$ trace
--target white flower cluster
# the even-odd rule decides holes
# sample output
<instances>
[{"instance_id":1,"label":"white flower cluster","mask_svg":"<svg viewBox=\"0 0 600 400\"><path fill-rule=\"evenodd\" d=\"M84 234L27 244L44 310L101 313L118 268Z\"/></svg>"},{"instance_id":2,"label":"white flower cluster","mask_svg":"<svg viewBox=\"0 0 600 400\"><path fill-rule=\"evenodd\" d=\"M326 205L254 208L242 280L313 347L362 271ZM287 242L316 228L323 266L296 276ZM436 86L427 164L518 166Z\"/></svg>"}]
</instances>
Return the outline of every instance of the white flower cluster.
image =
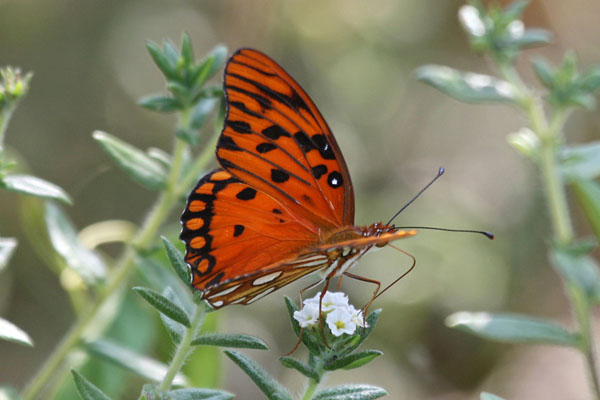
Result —
<instances>
[{"instance_id":1,"label":"white flower cluster","mask_svg":"<svg viewBox=\"0 0 600 400\"><path fill-rule=\"evenodd\" d=\"M367 327L362 311L358 310L353 306L349 304L347 295L341 292L326 292L322 300L321 309L322 313L329 328L334 336L340 336L343 334L353 334L357 327ZM302 309L293 313L294 319L299 323L302 328L312 327L319 322L319 311L320 293L314 297L304 300Z\"/></svg>"}]
</instances>

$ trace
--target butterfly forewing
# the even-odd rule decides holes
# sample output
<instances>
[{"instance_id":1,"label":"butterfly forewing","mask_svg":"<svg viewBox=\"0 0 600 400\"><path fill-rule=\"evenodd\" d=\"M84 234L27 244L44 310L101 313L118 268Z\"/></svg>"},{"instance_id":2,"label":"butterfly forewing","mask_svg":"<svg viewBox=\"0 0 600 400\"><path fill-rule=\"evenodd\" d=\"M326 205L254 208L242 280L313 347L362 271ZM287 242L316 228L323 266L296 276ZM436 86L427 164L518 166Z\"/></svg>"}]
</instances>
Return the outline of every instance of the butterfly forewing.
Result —
<instances>
[{"instance_id":1,"label":"butterfly forewing","mask_svg":"<svg viewBox=\"0 0 600 400\"><path fill-rule=\"evenodd\" d=\"M227 64L225 72L225 87L228 109L224 131L217 148L217 158L224 168L251 186L259 188L288 206L295 214L307 219L324 228L331 228L354 224L354 198L351 180L345 162L336 142L323 118L312 101L302 89L280 66L259 51L243 49L235 53Z\"/></svg>"}]
</instances>

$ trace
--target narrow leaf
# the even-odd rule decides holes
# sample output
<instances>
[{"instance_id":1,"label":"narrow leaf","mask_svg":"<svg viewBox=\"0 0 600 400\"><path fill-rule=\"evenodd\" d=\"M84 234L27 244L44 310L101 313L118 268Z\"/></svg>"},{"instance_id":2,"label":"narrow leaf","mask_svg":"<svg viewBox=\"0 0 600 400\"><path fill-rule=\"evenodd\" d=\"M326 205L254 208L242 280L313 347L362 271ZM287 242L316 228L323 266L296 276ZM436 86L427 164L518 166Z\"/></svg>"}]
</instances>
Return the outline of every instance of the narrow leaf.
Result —
<instances>
[{"instance_id":1,"label":"narrow leaf","mask_svg":"<svg viewBox=\"0 0 600 400\"><path fill-rule=\"evenodd\" d=\"M222 45L218 45L212 50L208 53L206 57L202 60L200 65L194 74L194 81L196 86L200 87L217 72L223 65L226 59L227 55L227 48Z\"/></svg>"},{"instance_id":2,"label":"narrow leaf","mask_svg":"<svg viewBox=\"0 0 600 400\"><path fill-rule=\"evenodd\" d=\"M546 59L542 57L536 57L531 61L537 76L542 83L548 88L552 88L554 84L554 73L553 69Z\"/></svg>"},{"instance_id":3,"label":"narrow leaf","mask_svg":"<svg viewBox=\"0 0 600 400\"><path fill-rule=\"evenodd\" d=\"M10 259L13 253L17 246L17 240L14 238L0 238L0 272L7 266Z\"/></svg>"},{"instance_id":4,"label":"narrow leaf","mask_svg":"<svg viewBox=\"0 0 600 400\"><path fill-rule=\"evenodd\" d=\"M249 335L241 334L231 334L216 333L212 334L207 334L199 337L192 341L191 345L207 345L225 347L255 349L268 350L268 346L260 339Z\"/></svg>"},{"instance_id":5,"label":"narrow leaf","mask_svg":"<svg viewBox=\"0 0 600 400\"><path fill-rule=\"evenodd\" d=\"M434 87L448 95L460 101L471 103L500 102L515 103L517 100L512 86L507 82L491 76L467 72L462 72L445 66L433 65L428 65L420 67L416 71L416 75L418 79Z\"/></svg>"},{"instance_id":6,"label":"narrow leaf","mask_svg":"<svg viewBox=\"0 0 600 400\"><path fill-rule=\"evenodd\" d=\"M367 326L365 329L358 327L357 331L361 338L358 341L354 342L355 338L344 351L345 354L349 353L359 347L370 334L373 330L378 320L382 310L381 309L377 309L368 315L366 319Z\"/></svg>"},{"instance_id":7,"label":"narrow leaf","mask_svg":"<svg viewBox=\"0 0 600 400\"><path fill-rule=\"evenodd\" d=\"M146 46L152 58L158 67L163 73L167 79L176 79L176 63L171 63L167 57L163 53L159 46L155 43L151 42L147 42Z\"/></svg>"},{"instance_id":8,"label":"narrow leaf","mask_svg":"<svg viewBox=\"0 0 600 400\"><path fill-rule=\"evenodd\" d=\"M187 33L183 33L182 37L181 50L181 55L186 64L190 64L194 61L193 48L192 50L191 40L188 34Z\"/></svg>"},{"instance_id":9,"label":"narrow leaf","mask_svg":"<svg viewBox=\"0 0 600 400\"><path fill-rule=\"evenodd\" d=\"M27 333L12 323L7 320L0 317L0 339L20 344L22 345L33 346L33 342Z\"/></svg>"},{"instance_id":10,"label":"narrow leaf","mask_svg":"<svg viewBox=\"0 0 600 400\"><path fill-rule=\"evenodd\" d=\"M214 110L219 101L219 98L205 98L199 100L194 106L191 117L191 121L190 123L192 128L197 129L201 128Z\"/></svg>"},{"instance_id":11,"label":"narrow leaf","mask_svg":"<svg viewBox=\"0 0 600 400\"><path fill-rule=\"evenodd\" d=\"M176 66L175 67L176 74L178 72L177 69L180 66L178 62L179 62L180 56L178 51L177 50L175 45L169 40L168 40L163 43L163 52L164 56L168 59L170 65Z\"/></svg>"},{"instance_id":12,"label":"narrow leaf","mask_svg":"<svg viewBox=\"0 0 600 400\"><path fill-rule=\"evenodd\" d=\"M305 376L314 380L318 382L320 381L320 376L317 370L302 362L292 357L282 356L279 360L284 367L296 370Z\"/></svg>"},{"instance_id":13,"label":"narrow leaf","mask_svg":"<svg viewBox=\"0 0 600 400\"><path fill-rule=\"evenodd\" d=\"M325 365L324 369L330 371L341 369L352 369L357 368L368 363L377 357L383 354L383 352L376 350L365 350L359 352L353 353L343 357L339 357L334 361L330 363Z\"/></svg>"},{"instance_id":14,"label":"narrow leaf","mask_svg":"<svg viewBox=\"0 0 600 400\"><path fill-rule=\"evenodd\" d=\"M557 270L566 280L582 290L588 298L596 297L600 292L600 276L598 264L590 255L577 251L573 251L569 248L564 248L554 247L551 252L551 258L552 264Z\"/></svg>"},{"instance_id":15,"label":"narrow leaf","mask_svg":"<svg viewBox=\"0 0 600 400\"><path fill-rule=\"evenodd\" d=\"M565 328L555 323L536 318L514 314L496 314L481 312L477 313L467 312L458 312L451 315L446 318L446 325L490 340L512 343L528 343L547 344L576 347L578 343L576 335L570 332Z\"/></svg>"},{"instance_id":16,"label":"narrow leaf","mask_svg":"<svg viewBox=\"0 0 600 400\"><path fill-rule=\"evenodd\" d=\"M77 235L75 228L69 219L56 204L49 202L45 204L45 221L51 243L56 252L64 259L67 265L71 268L86 282L92 286L104 280L106 276L106 267L102 259L94 252L84 247Z\"/></svg>"},{"instance_id":17,"label":"narrow leaf","mask_svg":"<svg viewBox=\"0 0 600 400\"><path fill-rule=\"evenodd\" d=\"M480 400L504 400L504 399L500 397L490 393L484 392L482 392L480 396Z\"/></svg>"},{"instance_id":18,"label":"narrow leaf","mask_svg":"<svg viewBox=\"0 0 600 400\"><path fill-rule=\"evenodd\" d=\"M318 392L312 399L315 400L371 400L380 398L389 395L387 391L381 388L374 386L362 384L353 384L351 385L344 385L325 389Z\"/></svg>"},{"instance_id":19,"label":"narrow leaf","mask_svg":"<svg viewBox=\"0 0 600 400\"><path fill-rule=\"evenodd\" d=\"M94 385L76 371L75 370L71 370L78 394L82 400L110 400L110 398Z\"/></svg>"},{"instance_id":20,"label":"narrow leaf","mask_svg":"<svg viewBox=\"0 0 600 400\"><path fill-rule=\"evenodd\" d=\"M174 343L179 344L182 338L185 334L185 326L173 320L162 313L159 313L159 315ZM177 296L170 286L167 286L163 291L162 295L178 306L183 309L184 307L179 300Z\"/></svg>"},{"instance_id":21,"label":"narrow leaf","mask_svg":"<svg viewBox=\"0 0 600 400\"><path fill-rule=\"evenodd\" d=\"M159 312L189 328L191 325L188 316L184 310L168 299L160 294L150 289L139 287L132 288L151 305L159 311Z\"/></svg>"},{"instance_id":22,"label":"narrow leaf","mask_svg":"<svg viewBox=\"0 0 600 400\"><path fill-rule=\"evenodd\" d=\"M600 242L600 185L594 181L590 180L575 180L572 185L576 197L583 210L598 241Z\"/></svg>"},{"instance_id":23,"label":"narrow leaf","mask_svg":"<svg viewBox=\"0 0 600 400\"><path fill-rule=\"evenodd\" d=\"M148 156L142 151L131 145L113 136L101 131L94 131L93 138L99 142L102 147L118 166L131 176L135 181L152 190L158 190L164 188L167 177L165 170L162 165Z\"/></svg>"},{"instance_id":24,"label":"narrow leaf","mask_svg":"<svg viewBox=\"0 0 600 400\"><path fill-rule=\"evenodd\" d=\"M167 371L167 366L153 359L135 352L127 348L113 342L106 340L98 340L93 342L85 343L85 347L89 352L110 362L133 372L149 380L157 382L161 381L164 377ZM178 374L173 383L180 386L187 385L187 379L182 374Z\"/></svg>"},{"instance_id":25,"label":"narrow leaf","mask_svg":"<svg viewBox=\"0 0 600 400\"><path fill-rule=\"evenodd\" d=\"M524 33L520 36L516 38L512 38L511 42L521 48L526 47L530 47L548 44L552 42L553 38L552 33L544 29L536 28L531 29L526 29Z\"/></svg>"},{"instance_id":26,"label":"narrow leaf","mask_svg":"<svg viewBox=\"0 0 600 400\"><path fill-rule=\"evenodd\" d=\"M226 391L212 389L196 388L187 388L185 389L178 389L166 392L170 399L175 400L228 400L232 399L236 396Z\"/></svg>"},{"instance_id":27,"label":"narrow leaf","mask_svg":"<svg viewBox=\"0 0 600 400\"><path fill-rule=\"evenodd\" d=\"M191 273L190 268L185 261L182 254L179 251L165 236L161 236L162 241L169 260L172 266L176 273L186 286L191 285L192 277Z\"/></svg>"},{"instance_id":28,"label":"narrow leaf","mask_svg":"<svg viewBox=\"0 0 600 400\"><path fill-rule=\"evenodd\" d=\"M63 189L56 185L40 178L34 176L19 174L15 174L13 175L8 175L0 178L0 187L10 191L16 192L29 195L61 201L67 204L72 204L72 201L67 193Z\"/></svg>"},{"instance_id":29,"label":"narrow leaf","mask_svg":"<svg viewBox=\"0 0 600 400\"><path fill-rule=\"evenodd\" d=\"M560 153L561 165L561 171L567 180L571 181L579 179L593 179L600 176L600 141L595 141L581 145L565 147Z\"/></svg>"},{"instance_id":30,"label":"narrow leaf","mask_svg":"<svg viewBox=\"0 0 600 400\"><path fill-rule=\"evenodd\" d=\"M241 368L252 380L267 397L270 400L291 400L291 394L279 383L260 366L256 362L239 352L231 350L225 350L225 354Z\"/></svg>"},{"instance_id":31,"label":"narrow leaf","mask_svg":"<svg viewBox=\"0 0 600 400\"><path fill-rule=\"evenodd\" d=\"M160 112L171 112L176 111L181 109L182 107L178 100L172 97L163 95L149 95L141 98L138 102L139 105L147 109Z\"/></svg>"}]
</instances>

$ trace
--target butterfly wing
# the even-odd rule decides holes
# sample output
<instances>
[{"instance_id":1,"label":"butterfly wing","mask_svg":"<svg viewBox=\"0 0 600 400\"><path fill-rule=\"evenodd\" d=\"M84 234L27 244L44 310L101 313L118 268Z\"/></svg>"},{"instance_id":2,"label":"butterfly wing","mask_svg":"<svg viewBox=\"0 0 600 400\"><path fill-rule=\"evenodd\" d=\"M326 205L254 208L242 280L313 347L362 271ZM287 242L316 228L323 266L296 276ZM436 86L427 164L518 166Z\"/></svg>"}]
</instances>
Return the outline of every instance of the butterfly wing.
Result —
<instances>
[{"instance_id":1,"label":"butterfly wing","mask_svg":"<svg viewBox=\"0 0 600 400\"><path fill-rule=\"evenodd\" d=\"M276 199L294 215L317 228L332 228L354 224L354 195L349 173L341 152L328 126L313 102L300 86L276 63L263 53L250 49L240 49L231 57L225 69L224 82L228 108L225 125L217 147L217 158L223 168L250 186L258 189Z\"/></svg>"}]
</instances>

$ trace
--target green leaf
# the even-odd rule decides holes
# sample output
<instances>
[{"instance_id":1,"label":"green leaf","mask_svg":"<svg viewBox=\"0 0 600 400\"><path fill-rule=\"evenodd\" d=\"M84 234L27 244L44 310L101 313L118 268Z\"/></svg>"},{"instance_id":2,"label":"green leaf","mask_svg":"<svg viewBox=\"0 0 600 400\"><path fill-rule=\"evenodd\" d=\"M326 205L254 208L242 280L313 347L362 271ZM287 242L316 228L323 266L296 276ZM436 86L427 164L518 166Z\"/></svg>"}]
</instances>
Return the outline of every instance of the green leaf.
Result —
<instances>
[{"instance_id":1,"label":"green leaf","mask_svg":"<svg viewBox=\"0 0 600 400\"><path fill-rule=\"evenodd\" d=\"M387 391L381 388L374 386L362 384L349 384L325 389L318 392L316 394L312 399L315 400L373 400L388 395Z\"/></svg>"},{"instance_id":2,"label":"green leaf","mask_svg":"<svg viewBox=\"0 0 600 400\"><path fill-rule=\"evenodd\" d=\"M19 174L12 175L8 175L0 178L0 188L3 188L9 191L16 192L28 195L61 201L67 204L72 204L72 201L67 193L63 189L56 185L40 178L34 176Z\"/></svg>"},{"instance_id":3,"label":"green leaf","mask_svg":"<svg viewBox=\"0 0 600 400\"><path fill-rule=\"evenodd\" d=\"M141 98L138 102L139 105L147 109L160 112L171 112L179 110L183 107L178 100L172 97L163 95L151 95Z\"/></svg>"},{"instance_id":4,"label":"green leaf","mask_svg":"<svg viewBox=\"0 0 600 400\"><path fill-rule=\"evenodd\" d=\"M147 148L146 154L154 160L158 162L166 169L170 169L172 160L170 154L159 148L153 147Z\"/></svg>"},{"instance_id":5,"label":"green leaf","mask_svg":"<svg viewBox=\"0 0 600 400\"><path fill-rule=\"evenodd\" d=\"M524 33L520 36L511 40L512 43L520 48L536 46L548 44L552 42L553 38L552 33L544 29L536 28L531 29L526 29Z\"/></svg>"},{"instance_id":6,"label":"green leaf","mask_svg":"<svg viewBox=\"0 0 600 400\"><path fill-rule=\"evenodd\" d=\"M185 261L183 255L179 251L165 236L161 236L165 250L171 265L179 277L186 286L190 286L192 279L192 275L189 267Z\"/></svg>"},{"instance_id":7,"label":"green leaf","mask_svg":"<svg viewBox=\"0 0 600 400\"><path fill-rule=\"evenodd\" d=\"M560 168L562 173L566 179L570 181L582 179L593 179L600 176L600 141L594 141L582 145L570 146L566 147L560 151L559 155L561 162Z\"/></svg>"},{"instance_id":8,"label":"green leaf","mask_svg":"<svg viewBox=\"0 0 600 400\"><path fill-rule=\"evenodd\" d=\"M76 371L72 369L71 371L76 387L78 393L82 400L110 400L110 398L99 389L81 375Z\"/></svg>"},{"instance_id":9,"label":"green leaf","mask_svg":"<svg viewBox=\"0 0 600 400\"><path fill-rule=\"evenodd\" d=\"M589 299L600 296L600 277L598 264L590 255L577 251L573 251L569 248L554 247L551 251L550 256L552 264L555 268L566 280L580 289L584 292Z\"/></svg>"},{"instance_id":10,"label":"green leaf","mask_svg":"<svg viewBox=\"0 0 600 400\"><path fill-rule=\"evenodd\" d=\"M582 89L590 93L596 90L600 85L600 67L595 67L590 70L581 78L579 82Z\"/></svg>"},{"instance_id":11,"label":"green leaf","mask_svg":"<svg viewBox=\"0 0 600 400\"><path fill-rule=\"evenodd\" d=\"M196 71L195 70L193 81L195 82L195 86L199 87L203 85L209 79L222 67L226 59L227 55L227 48L222 45L218 45L208 53L206 57L202 60Z\"/></svg>"},{"instance_id":12,"label":"green leaf","mask_svg":"<svg viewBox=\"0 0 600 400\"><path fill-rule=\"evenodd\" d=\"M92 286L106 279L107 269L103 261L98 254L91 250L84 247L79 239L75 228L69 219L56 204L49 202L45 204L45 221L51 243L54 249L65 261L68 266L72 269L86 282Z\"/></svg>"},{"instance_id":13,"label":"green leaf","mask_svg":"<svg viewBox=\"0 0 600 400\"><path fill-rule=\"evenodd\" d=\"M180 67L179 62L180 56L177 50L175 45L169 40L168 40L163 43L163 54L167 59L170 65L174 66L174 70L176 71L176 79L179 79L178 68Z\"/></svg>"},{"instance_id":14,"label":"green leaf","mask_svg":"<svg viewBox=\"0 0 600 400\"><path fill-rule=\"evenodd\" d=\"M540 81L548 88L552 88L554 84L554 71L552 67L547 60L540 56L533 58L532 63L535 72Z\"/></svg>"},{"instance_id":15,"label":"green leaf","mask_svg":"<svg viewBox=\"0 0 600 400\"><path fill-rule=\"evenodd\" d=\"M320 346L318 341L310 329L304 329L301 338L302 342L312 354L318 354L320 351ZM294 312L299 310L299 309L291 298L285 296L284 298L286 305L287 310L291 321L293 330L297 337L300 337L301 328L298 322L293 317Z\"/></svg>"},{"instance_id":16,"label":"green leaf","mask_svg":"<svg viewBox=\"0 0 600 400\"><path fill-rule=\"evenodd\" d=\"M33 346L33 342L27 333L12 323L7 320L0 317L0 339L20 344L22 345Z\"/></svg>"},{"instance_id":17,"label":"green leaf","mask_svg":"<svg viewBox=\"0 0 600 400\"><path fill-rule=\"evenodd\" d=\"M505 19L511 21L521 17L525 9L529 4L529 0L516 0L511 3L503 10L502 15Z\"/></svg>"},{"instance_id":18,"label":"green leaf","mask_svg":"<svg viewBox=\"0 0 600 400\"><path fill-rule=\"evenodd\" d=\"M199 337L192 341L191 345L207 345L225 347L227 347L268 350L268 346L260 339L249 335L241 334L231 334L216 333L212 334L207 334Z\"/></svg>"},{"instance_id":19,"label":"green leaf","mask_svg":"<svg viewBox=\"0 0 600 400\"><path fill-rule=\"evenodd\" d=\"M17 240L14 238L0 238L0 272L7 266L10 259L13 253L17 246Z\"/></svg>"},{"instance_id":20,"label":"green leaf","mask_svg":"<svg viewBox=\"0 0 600 400\"><path fill-rule=\"evenodd\" d=\"M500 397L490 393L484 392L482 392L480 396L480 400L504 400L504 399Z\"/></svg>"},{"instance_id":21,"label":"green leaf","mask_svg":"<svg viewBox=\"0 0 600 400\"><path fill-rule=\"evenodd\" d=\"M162 165L146 155L144 152L129 144L105 132L99 131L93 132L93 138L99 142L102 147L119 167L131 176L135 181L152 190L159 190L164 188L167 178L166 172Z\"/></svg>"},{"instance_id":22,"label":"green leaf","mask_svg":"<svg viewBox=\"0 0 600 400\"><path fill-rule=\"evenodd\" d=\"M190 124L193 129L198 129L202 127L208 118L214 110L220 99L212 98L205 98L199 100L194 106L191 116L191 120Z\"/></svg>"},{"instance_id":23,"label":"green leaf","mask_svg":"<svg viewBox=\"0 0 600 400\"><path fill-rule=\"evenodd\" d=\"M446 319L446 325L490 340L511 343L526 343L547 344L576 347L578 344L577 336L560 325L553 322L521 315L513 314L497 314L482 312L458 312L450 315Z\"/></svg>"},{"instance_id":24,"label":"green leaf","mask_svg":"<svg viewBox=\"0 0 600 400\"><path fill-rule=\"evenodd\" d=\"M282 356L279 360L284 367L296 370L305 376L319 382L321 378L318 371L310 366L292 357Z\"/></svg>"},{"instance_id":25,"label":"green leaf","mask_svg":"<svg viewBox=\"0 0 600 400\"><path fill-rule=\"evenodd\" d=\"M600 243L600 185L596 182L592 180L576 180L572 182L573 191L587 218L597 239Z\"/></svg>"},{"instance_id":26,"label":"green leaf","mask_svg":"<svg viewBox=\"0 0 600 400\"><path fill-rule=\"evenodd\" d=\"M85 343L85 348L92 354L137 374L142 377L155 382L161 381L164 377L167 371L167 366L153 359L135 352L127 348L108 340L97 340L97 341ZM180 386L188 385L186 377L181 374L177 374L174 380L174 384Z\"/></svg>"},{"instance_id":27,"label":"green leaf","mask_svg":"<svg viewBox=\"0 0 600 400\"><path fill-rule=\"evenodd\" d=\"M188 316L184 310L173 302L153 290L141 287L134 287L133 289L151 305L159 311L159 312L189 328L191 327L190 321Z\"/></svg>"},{"instance_id":28,"label":"green leaf","mask_svg":"<svg viewBox=\"0 0 600 400\"><path fill-rule=\"evenodd\" d=\"M160 318L167 329L170 336L174 343L178 344L181 342L181 338L185 335L185 327L181 324L173 320L162 313L159 313ZM168 285L163 291L163 296L178 306L183 308L182 304L179 301L175 293Z\"/></svg>"},{"instance_id":29,"label":"green leaf","mask_svg":"<svg viewBox=\"0 0 600 400\"><path fill-rule=\"evenodd\" d=\"M352 369L357 368L368 363L377 357L383 354L383 352L376 350L365 350L358 352L354 353L341 357L339 357L334 361L325 365L324 368L326 370L331 371L339 369Z\"/></svg>"},{"instance_id":30,"label":"green leaf","mask_svg":"<svg viewBox=\"0 0 600 400\"><path fill-rule=\"evenodd\" d=\"M194 61L193 49L192 47L190 38L188 34L184 32L182 36L181 51L181 55L185 63L188 65L192 64Z\"/></svg>"},{"instance_id":31,"label":"green leaf","mask_svg":"<svg viewBox=\"0 0 600 400\"><path fill-rule=\"evenodd\" d=\"M185 389L178 389L166 392L170 399L175 400L228 400L232 399L236 396L226 391L212 389L194 388L187 388Z\"/></svg>"},{"instance_id":32,"label":"green leaf","mask_svg":"<svg viewBox=\"0 0 600 400\"><path fill-rule=\"evenodd\" d=\"M167 79L177 79L176 70L176 63L172 63L163 53L158 44L149 41L145 44L151 56L155 63L162 72Z\"/></svg>"},{"instance_id":33,"label":"green leaf","mask_svg":"<svg viewBox=\"0 0 600 400\"><path fill-rule=\"evenodd\" d=\"M224 350L225 354L241 368L252 380L265 395L270 400L291 400L291 396L289 392L260 366L256 362L239 352L231 350Z\"/></svg>"},{"instance_id":34,"label":"green leaf","mask_svg":"<svg viewBox=\"0 0 600 400\"><path fill-rule=\"evenodd\" d=\"M434 87L448 95L458 100L469 103L501 102L510 103L516 103L517 101L515 93L511 85L507 82L491 76L467 72L462 72L445 66L433 65L428 65L420 67L415 71L418 79Z\"/></svg>"}]
</instances>

